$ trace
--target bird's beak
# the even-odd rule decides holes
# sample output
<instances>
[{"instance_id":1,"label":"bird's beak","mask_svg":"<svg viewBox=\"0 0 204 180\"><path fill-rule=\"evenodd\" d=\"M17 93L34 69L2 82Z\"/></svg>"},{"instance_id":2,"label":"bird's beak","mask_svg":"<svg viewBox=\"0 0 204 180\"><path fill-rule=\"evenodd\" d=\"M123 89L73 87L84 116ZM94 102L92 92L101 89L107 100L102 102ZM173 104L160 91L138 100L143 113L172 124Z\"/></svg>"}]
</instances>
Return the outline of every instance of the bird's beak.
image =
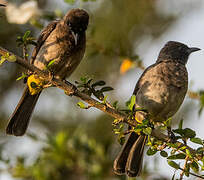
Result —
<instances>
[{"instance_id":1,"label":"bird's beak","mask_svg":"<svg viewBox=\"0 0 204 180\"><path fill-rule=\"evenodd\" d=\"M6 5L2 4L0 4L0 6L6 7Z\"/></svg>"},{"instance_id":2,"label":"bird's beak","mask_svg":"<svg viewBox=\"0 0 204 180\"><path fill-rule=\"evenodd\" d=\"M195 52L201 50L200 48L192 47L188 49L188 53L191 54L193 52Z\"/></svg>"}]
</instances>

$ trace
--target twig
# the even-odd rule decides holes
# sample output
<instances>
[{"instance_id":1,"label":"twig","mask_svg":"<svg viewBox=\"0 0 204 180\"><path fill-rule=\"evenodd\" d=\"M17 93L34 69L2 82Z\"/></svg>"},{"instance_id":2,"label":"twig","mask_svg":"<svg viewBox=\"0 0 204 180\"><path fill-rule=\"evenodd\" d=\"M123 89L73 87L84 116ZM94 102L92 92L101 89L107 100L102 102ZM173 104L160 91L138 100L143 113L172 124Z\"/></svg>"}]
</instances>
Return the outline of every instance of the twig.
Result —
<instances>
[{"instance_id":1,"label":"twig","mask_svg":"<svg viewBox=\"0 0 204 180\"><path fill-rule=\"evenodd\" d=\"M204 179L204 176L198 175L194 173L190 172L187 172L190 174L194 176L199 178ZM184 169L179 167L179 170L181 170L185 172L185 170Z\"/></svg>"},{"instance_id":2,"label":"twig","mask_svg":"<svg viewBox=\"0 0 204 180\"><path fill-rule=\"evenodd\" d=\"M187 155L185 159L185 161L183 169L181 173L180 174L180 180L182 180L185 172L186 170L187 163L189 158L188 155Z\"/></svg>"},{"instance_id":3,"label":"twig","mask_svg":"<svg viewBox=\"0 0 204 180\"><path fill-rule=\"evenodd\" d=\"M23 54L24 60L28 62L28 59L27 54L28 54L26 45L23 45Z\"/></svg>"},{"instance_id":4,"label":"twig","mask_svg":"<svg viewBox=\"0 0 204 180\"><path fill-rule=\"evenodd\" d=\"M112 107L103 103L100 102L91 97L86 94L79 91L76 86L75 86L69 82L64 80L56 79L54 76L50 81L51 84L59 88L64 90L67 95L77 97L81 99L87 103L91 106L96 108L102 111L116 119L118 119L118 121L126 123L133 127L137 127L137 122L130 119L128 119L127 115L123 113L118 111ZM41 77L46 79L50 79L49 76L49 72L45 71L42 71L36 67L34 65L30 64L22 58L16 55L1 47L0 48L0 55L4 55L8 53L15 56L16 58L16 63L31 71ZM159 130L153 129L151 135L152 136L164 142L168 143L170 138L166 135L160 132ZM186 147L182 150L180 151L186 152L186 148L187 149L189 150L191 154L195 155L198 160L202 160L202 157L197 155L195 150L188 146L178 141L177 140L174 144L175 146L175 143L178 148Z\"/></svg>"}]
</instances>

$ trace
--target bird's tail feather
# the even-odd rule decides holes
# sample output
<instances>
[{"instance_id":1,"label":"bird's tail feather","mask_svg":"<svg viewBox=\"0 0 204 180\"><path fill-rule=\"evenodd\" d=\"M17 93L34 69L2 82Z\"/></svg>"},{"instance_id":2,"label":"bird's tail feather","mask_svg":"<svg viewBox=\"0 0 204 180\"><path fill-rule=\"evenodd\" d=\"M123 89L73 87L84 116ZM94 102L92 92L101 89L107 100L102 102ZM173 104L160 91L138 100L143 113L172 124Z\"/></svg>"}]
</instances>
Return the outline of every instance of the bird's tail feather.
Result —
<instances>
[{"instance_id":1,"label":"bird's tail feather","mask_svg":"<svg viewBox=\"0 0 204 180\"><path fill-rule=\"evenodd\" d=\"M135 177L140 175L142 168L143 160L143 156L145 144L147 136L143 135L140 135L135 142L132 147L129 154L126 165L126 174L130 177Z\"/></svg>"},{"instance_id":2,"label":"bird's tail feather","mask_svg":"<svg viewBox=\"0 0 204 180\"><path fill-rule=\"evenodd\" d=\"M132 132L127 139L118 155L115 160L114 163L113 168L115 173L119 175L121 175L125 173L129 176L132 177L138 176L140 173L142 167L143 155L144 147L146 140L146 136L142 135L139 135L134 132Z\"/></svg>"},{"instance_id":3,"label":"bird's tail feather","mask_svg":"<svg viewBox=\"0 0 204 180\"><path fill-rule=\"evenodd\" d=\"M10 119L6 129L6 133L12 135L19 136L23 136L21 135L25 134L27 128L33 111L37 101L39 97L41 92L35 95L31 95L29 92L29 91L28 87L26 87L20 100L15 110Z\"/></svg>"},{"instance_id":4,"label":"bird's tail feather","mask_svg":"<svg viewBox=\"0 0 204 180\"><path fill-rule=\"evenodd\" d=\"M139 135L135 134L137 133L132 132L129 136L126 141L123 145L120 152L119 153L116 158L114 162L113 168L115 173L119 175L121 175L125 173L125 169L129 153L136 140L138 139Z\"/></svg>"}]
</instances>

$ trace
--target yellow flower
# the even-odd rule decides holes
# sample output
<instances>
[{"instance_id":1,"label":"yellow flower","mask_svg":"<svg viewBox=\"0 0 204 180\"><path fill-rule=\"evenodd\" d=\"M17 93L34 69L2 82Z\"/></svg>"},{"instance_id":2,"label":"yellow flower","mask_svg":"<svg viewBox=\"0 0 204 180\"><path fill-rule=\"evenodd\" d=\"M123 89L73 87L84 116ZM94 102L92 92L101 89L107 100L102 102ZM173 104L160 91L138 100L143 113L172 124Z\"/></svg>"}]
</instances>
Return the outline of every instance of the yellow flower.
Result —
<instances>
[{"instance_id":1,"label":"yellow flower","mask_svg":"<svg viewBox=\"0 0 204 180\"><path fill-rule=\"evenodd\" d=\"M132 60L128 59L124 59L120 67L120 74L125 74L130 68L134 67L134 62Z\"/></svg>"}]
</instances>

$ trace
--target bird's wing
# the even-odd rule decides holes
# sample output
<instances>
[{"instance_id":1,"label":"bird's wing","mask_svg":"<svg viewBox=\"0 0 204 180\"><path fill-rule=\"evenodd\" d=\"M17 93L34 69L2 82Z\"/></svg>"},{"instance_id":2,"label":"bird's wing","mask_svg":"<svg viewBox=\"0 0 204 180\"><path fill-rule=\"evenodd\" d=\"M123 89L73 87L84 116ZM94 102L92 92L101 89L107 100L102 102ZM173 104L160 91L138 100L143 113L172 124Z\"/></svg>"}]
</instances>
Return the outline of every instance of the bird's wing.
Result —
<instances>
[{"instance_id":1,"label":"bird's wing","mask_svg":"<svg viewBox=\"0 0 204 180\"><path fill-rule=\"evenodd\" d=\"M59 21L57 20L56 20L52 22L45 27L41 33L37 41L37 44L33 51L31 58L30 63L33 64L36 57L41 47L44 43L50 34L56 27L56 26Z\"/></svg>"},{"instance_id":2,"label":"bird's wing","mask_svg":"<svg viewBox=\"0 0 204 180\"><path fill-rule=\"evenodd\" d=\"M144 82L142 82L143 77L144 77L149 70L153 68L158 64L156 63L154 64L153 64L147 68L145 70L143 73L140 77L136 84L135 88L133 92L133 95L137 95L137 93L140 88Z\"/></svg>"},{"instance_id":3,"label":"bird's wing","mask_svg":"<svg viewBox=\"0 0 204 180\"><path fill-rule=\"evenodd\" d=\"M150 70L151 72L151 69L155 67L158 63L154 63L156 64L153 64L147 68L145 70L141 76L140 77L137 83L136 84L135 88L133 92L133 95L137 96L137 94L139 90L146 82L147 80L148 82L149 78L145 79L144 79L146 75L147 77L147 72L148 74ZM136 108L138 108L137 102L135 102L135 104L133 108L134 108L135 113L135 117L138 122L143 122L141 121L145 118L146 114L145 112L140 111L136 111ZM128 128L129 129L131 129L130 125Z\"/></svg>"}]
</instances>

